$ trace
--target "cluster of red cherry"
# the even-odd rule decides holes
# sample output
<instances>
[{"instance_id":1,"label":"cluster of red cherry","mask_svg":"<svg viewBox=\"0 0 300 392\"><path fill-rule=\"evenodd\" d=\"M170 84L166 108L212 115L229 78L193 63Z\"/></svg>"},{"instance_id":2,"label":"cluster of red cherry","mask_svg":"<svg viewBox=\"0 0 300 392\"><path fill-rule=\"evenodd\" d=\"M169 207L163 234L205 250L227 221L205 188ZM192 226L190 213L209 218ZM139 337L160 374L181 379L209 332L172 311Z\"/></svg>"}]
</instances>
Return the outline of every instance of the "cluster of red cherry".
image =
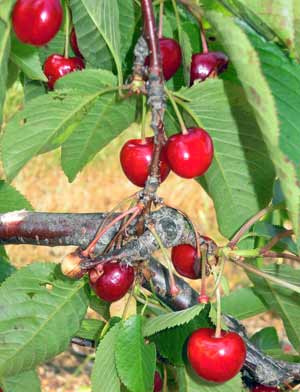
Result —
<instances>
[{"instance_id":1,"label":"cluster of red cherry","mask_svg":"<svg viewBox=\"0 0 300 392\"><path fill-rule=\"evenodd\" d=\"M63 11L60 0L44 0L40 1L34 0L17 0L12 13L12 21L14 30L19 40L24 43L36 46L42 46L47 44L58 32L62 23L63 15ZM74 28L73 28L70 35L70 40L72 48L77 57L62 56L61 54L52 54L45 60L44 67L44 72L48 80L48 88L53 90L56 80L71 72L84 69L85 65L82 56L78 47L77 40Z\"/></svg>"},{"instance_id":2,"label":"cluster of red cherry","mask_svg":"<svg viewBox=\"0 0 300 392\"><path fill-rule=\"evenodd\" d=\"M240 370L244 363L246 355L246 348L244 342L240 336L233 332L221 332L221 336L216 337L214 329L206 328L200 328L189 337L187 349L189 362L198 375L207 380L215 382L224 382L235 376ZM171 136L163 148L160 158L160 173L161 181L165 180L171 169L178 175L184 178L194 178L202 175L208 170L213 158L213 143L209 134L201 128L189 128L182 133ZM61 25L63 17L63 12L60 0L17 0L12 13L12 20L15 33L22 42L37 46L42 46L48 43L57 33ZM99 265L90 271L89 276L91 286L97 295L105 301L112 302L122 298L133 284L135 275L133 267L115 262L110 262L103 265ZM120 154L121 165L126 175L132 183L143 188L147 179L154 148L154 140L152 136L144 139L136 139L127 141L123 147ZM77 57L65 57L60 54L51 54L44 63L44 72L48 79L49 89L53 89L56 80L68 73L83 69L85 65L77 43L76 35L73 27L70 36L70 40L73 50ZM229 59L221 52L206 52L192 55L190 80L192 85L196 80L202 81L225 70ZM179 245L172 249L172 262L177 272L185 277L192 279L198 279L202 275L196 267L197 255L196 249L189 245ZM160 38L160 49L162 60L164 79L168 80L176 73L181 63L181 50L179 45L175 40L168 38ZM160 375L156 370L154 382L154 392L159 392L162 388L162 381ZM256 385L252 392L268 392L278 391L277 388Z\"/></svg>"}]
</instances>

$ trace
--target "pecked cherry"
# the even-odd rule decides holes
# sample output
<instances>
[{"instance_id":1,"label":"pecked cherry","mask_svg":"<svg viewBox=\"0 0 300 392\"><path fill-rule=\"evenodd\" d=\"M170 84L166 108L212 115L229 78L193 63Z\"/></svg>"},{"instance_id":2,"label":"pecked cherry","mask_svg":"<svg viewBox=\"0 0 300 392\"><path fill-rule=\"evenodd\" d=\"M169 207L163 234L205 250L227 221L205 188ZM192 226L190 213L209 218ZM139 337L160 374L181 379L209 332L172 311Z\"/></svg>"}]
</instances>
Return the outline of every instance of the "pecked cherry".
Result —
<instances>
[{"instance_id":1,"label":"pecked cherry","mask_svg":"<svg viewBox=\"0 0 300 392\"><path fill-rule=\"evenodd\" d=\"M171 136L168 140L166 147L166 152L169 165L174 172L181 177L186 178L194 178L203 175L208 169L212 162L214 151L213 142L209 134L204 129L192 127L194 128L187 128L188 134L176 134Z\"/></svg>"},{"instance_id":2,"label":"pecked cherry","mask_svg":"<svg viewBox=\"0 0 300 392\"><path fill-rule=\"evenodd\" d=\"M253 392L278 392L281 390L277 387L272 386L266 386L259 384L255 386L250 390Z\"/></svg>"},{"instance_id":3,"label":"pecked cherry","mask_svg":"<svg viewBox=\"0 0 300 392\"><path fill-rule=\"evenodd\" d=\"M78 44L76 33L74 27L73 27L71 32L70 35L70 40L71 46L73 50L73 51L76 55L77 56L83 58L83 57L80 51Z\"/></svg>"},{"instance_id":4,"label":"pecked cherry","mask_svg":"<svg viewBox=\"0 0 300 392\"><path fill-rule=\"evenodd\" d=\"M100 276L95 282L94 278L94 270L90 274L90 284L97 296L106 301L111 302L117 301L125 295L133 283L134 279L134 271L133 267L122 264L118 262L110 262L103 265L103 272Z\"/></svg>"},{"instance_id":5,"label":"pecked cherry","mask_svg":"<svg viewBox=\"0 0 300 392\"><path fill-rule=\"evenodd\" d=\"M169 38L163 37L159 39L161 58L163 70L164 80L168 80L176 73L179 68L181 64L182 58L181 50L180 46L176 40ZM146 60L146 65L149 65L149 56Z\"/></svg>"},{"instance_id":6,"label":"pecked cherry","mask_svg":"<svg viewBox=\"0 0 300 392\"><path fill-rule=\"evenodd\" d=\"M48 85L49 89L53 89L56 81L57 80L67 74L75 71L84 69L85 67L84 63L81 58L75 57L67 58L59 54L51 54L46 60L44 64L44 72L48 80Z\"/></svg>"},{"instance_id":7,"label":"pecked cherry","mask_svg":"<svg viewBox=\"0 0 300 392\"><path fill-rule=\"evenodd\" d=\"M17 0L12 13L12 22L14 30L19 40L25 43L37 46L41 46L47 44L58 32L62 22L63 15L63 11L60 0Z\"/></svg>"},{"instance_id":8,"label":"pecked cherry","mask_svg":"<svg viewBox=\"0 0 300 392\"><path fill-rule=\"evenodd\" d=\"M219 74L226 70L228 63L228 57L222 52L207 52L205 53L198 53L193 55L192 58L190 74L190 84L192 85L195 80L204 81L207 77Z\"/></svg>"},{"instance_id":9,"label":"pecked cherry","mask_svg":"<svg viewBox=\"0 0 300 392\"><path fill-rule=\"evenodd\" d=\"M172 262L176 271L181 275L188 278L193 279L197 279L201 277L201 266L199 260L197 260L197 250L193 246L186 244L182 244L184 245L179 245L172 248L171 257Z\"/></svg>"},{"instance_id":10,"label":"pecked cherry","mask_svg":"<svg viewBox=\"0 0 300 392\"><path fill-rule=\"evenodd\" d=\"M215 330L210 328L201 328L192 333L188 341L187 350L188 359L195 372L201 377L206 380L218 383L222 383L231 379L239 372L245 362L246 354L246 347L244 341L237 333L221 331L221 337L215 337Z\"/></svg>"},{"instance_id":11,"label":"pecked cherry","mask_svg":"<svg viewBox=\"0 0 300 392\"><path fill-rule=\"evenodd\" d=\"M158 371L155 371L154 380L154 385L153 392L161 392L163 387L163 382L161 377Z\"/></svg>"},{"instance_id":12,"label":"pecked cherry","mask_svg":"<svg viewBox=\"0 0 300 392\"><path fill-rule=\"evenodd\" d=\"M154 137L148 137L144 139L132 139L127 141L123 146L120 153L120 160L122 168L125 174L130 181L134 184L140 187L144 187L149 173L150 164L152 159L154 147ZM160 162L159 166L160 170L160 177L162 183L169 174L170 170L166 157L165 148L163 148L160 158Z\"/></svg>"}]
</instances>

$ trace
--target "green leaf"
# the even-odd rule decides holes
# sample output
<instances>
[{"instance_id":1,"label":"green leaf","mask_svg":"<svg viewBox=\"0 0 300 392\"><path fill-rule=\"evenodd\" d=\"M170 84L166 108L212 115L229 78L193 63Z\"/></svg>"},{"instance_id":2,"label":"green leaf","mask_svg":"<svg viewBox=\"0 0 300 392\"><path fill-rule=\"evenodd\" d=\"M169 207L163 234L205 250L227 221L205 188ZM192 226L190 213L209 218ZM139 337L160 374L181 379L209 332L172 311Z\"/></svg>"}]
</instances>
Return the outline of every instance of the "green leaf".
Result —
<instances>
[{"instance_id":1,"label":"green leaf","mask_svg":"<svg viewBox=\"0 0 300 392\"><path fill-rule=\"evenodd\" d=\"M209 383L203 380L195 374L194 370L181 367L177 368L178 382L179 388L179 392L199 392L197 391L206 392L240 392L244 391L242 382L240 374L226 383L219 384Z\"/></svg>"},{"instance_id":2,"label":"green leaf","mask_svg":"<svg viewBox=\"0 0 300 392\"><path fill-rule=\"evenodd\" d=\"M228 314L240 320L242 320L262 313L268 310L265 305L255 293L252 288L242 288L233 291L227 296L222 297L222 311L224 314ZM247 304L247 306L244 305Z\"/></svg>"},{"instance_id":3,"label":"green leaf","mask_svg":"<svg viewBox=\"0 0 300 392\"><path fill-rule=\"evenodd\" d=\"M275 350L280 349L280 344L278 335L276 329L273 327L267 327L260 330L254 334L251 338L251 342L261 349L262 351L266 352L269 350Z\"/></svg>"},{"instance_id":4,"label":"green leaf","mask_svg":"<svg viewBox=\"0 0 300 392\"><path fill-rule=\"evenodd\" d=\"M0 338L1 342L0 349L0 377L11 376L32 369L37 365L53 357L66 349L72 337L78 330L87 308L87 298L84 288L84 280L76 281L68 279L61 274L57 265L48 263L47 264L35 263L16 272L3 283L0 289Z\"/></svg>"},{"instance_id":5,"label":"green leaf","mask_svg":"<svg viewBox=\"0 0 300 392\"><path fill-rule=\"evenodd\" d=\"M109 319L110 315L109 311L110 305L111 304L101 299L92 292L90 295L89 302L89 307L99 314L100 315L105 319Z\"/></svg>"},{"instance_id":6,"label":"green leaf","mask_svg":"<svg viewBox=\"0 0 300 392\"><path fill-rule=\"evenodd\" d=\"M291 290L279 286L272 283L268 280L248 272L249 276L254 285L254 291L268 307L268 308L276 313L282 320L284 324L288 338L295 348L296 350L300 351L300 295ZM293 284L299 285L300 277L300 271L293 268L287 265L279 265L275 264L263 268L264 272Z\"/></svg>"},{"instance_id":7,"label":"green leaf","mask_svg":"<svg viewBox=\"0 0 300 392\"><path fill-rule=\"evenodd\" d=\"M121 45L120 43L121 51L121 55L123 60L124 60L128 51L132 44L135 27L135 15L134 0L117 0L119 9L119 23L120 35Z\"/></svg>"},{"instance_id":8,"label":"green leaf","mask_svg":"<svg viewBox=\"0 0 300 392\"><path fill-rule=\"evenodd\" d=\"M4 378L3 382L2 380L2 385L5 391L10 392L22 392L26 391L35 392L41 392L40 380L36 372L36 371L31 370L31 371L24 372L10 377Z\"/></svg>"},{"instance_id":9,"label":"green leaf","mask_svg":"<svg viewBox=\"0 0 300 392\"><path fill-rule=\"evenodd\" d=\"M84 56L90 63L96 67L101 68L111 69L110 60L110 55L113 57L118 74L119 85L122 85L122 72L120 54L120 49L119 13L118 0L100 0L96 2L93 0L71 0L70 3L72 9L73 21L75 25L78 42Z\"/></svg>"},{"instance_id":10,"label":"green leaf","mask_svg":"<svg viewBox=\"0 0 300 392\"><path fill-rule=\"evenodd\" d=\"M261 65L256 51L251 44L248 38L241 28L235 24L234 20L214 12L207 12L206 16L217 32L225 49L229 56L231 61L244 88L248 101L252 107L258 123L269 151L270 156L275 166L286 199L290 217L292 221L294 230L297 238L299 238L298 249L300 245L299 225L300 209L300 195L299 180L297 174L299 171L291 160L282 150L280 144L281 135L280 124L274 99L269 86L262 72ZM291 88L295 89L294 84Z\"/></svg>"},{"instance_id":11,"label":"green leaf","mask_svg":"<svg viewBox=\"0 0 300 392\"><path fill-rule=\"evenodd\" d=\"M45 95L46 91L44 83L40 81L34 81L24 77L22 81L23 85L24 93L24 97L25 105L32 99Z\"/></svg>"},{"instance_id":12,"label":"green leaf","mask_svg":"<svg viewBox=\"0 0 300 392\"><path fill-rule=\"evenodd\" d=\"M195 317L200 314L205 307L203 304L198 304L192 307L181 311L173 312L155 317L151 318L145 322L143 332L145 337L149 336L166 329L185 324L192 320Z\"/></svg>"},{"instance_id":13,"label":"green leaf","mask_svg":"<svg viewBox=\"0 0 300 392\"><path fill-rule=\"evenodd\" d=\"M95 392L101 391L102 392L120 392L120 383L117 372L115 362L115 348L116 342L120 329L120 323L118 323L108 331L100 343L97 349L96 356L91 378L92 386L92 391Z\"/></svg>"},{"instance_id":14,"label":"green leaf","mask_svg":"<svg viewBox=\"0 0 300 392\"><path fill-rule=\"evenodd\" d=\"M135 105L133 105L131 100L126 100L118 101L114 94L106 94L96 100L91 107L88 113L82 121L80 125L62 146L62 167L70 182L74 180L76 176L93 157L105 146L125 129L134 121L135 111Z\"/></svg>"},{"instance_id":15,"label":"green leaf","mask_svg":"<svg viewBox=\"0 0 300 392\"><path fill-rule=\"evenodd\" d=\"M13 273L17 270L16 269L14 266L10 264L9 259L5 251L5 248L2 246L0 246L0 284L4 281Z\"/></svg>"},{"instance_id":16,"label":"green leaf","mask_svg":"<svg viewBox=\"0 0 300 392\"><path fill-rule=\"evenodd\" d=\"M273 225L267 222L257 222L253 227L253 231L252 229L251 234L270 240L275 236L286 231L286 228L279 226ZM292 253L297 254L297 246L295 242L293 241L291 237L284 237L286 238L282 238L276 245L276 248L283 250L287 249L288 250Z\"/></svg>"},{"instance_id":17,"label":"green leaf","mask_svg":"<svg viewBox=\"0 0 300 392\"><path fill-rule=\"evenodd\" d=\"M19 112L8 125L5 130L2 140L2 157L4 169L8 179L12 180L31 158L41 153L55 148L59 146L67 139L77 126L80 126L80 122L84 118L89 107L99 94L97 93L83 96L75 93L58 91L30 100L23 111Z\"/></svg>"},{"instance_id":18,"label":"green leaf","mask_svg":"<svg viewBox=\"0 0 300 392\"><path fill-rule=\"evenodd\" d=\"M115 76L110 72L106 70L100 69L88 69L80 72L74 73L70 73L63 77L59 79L55 85L55 90L61 90L68 89L77 90L85 95L99 92L102 89L112 87L117 85L117 81Z\"/></svg>"},{"instance_id":19,"label":"green leaf","mask_svg":"<svg viewBox=\"0 0 300 392\"><path fill-rule=\"evenodd\" d=\"M117 370L121 380L128 389L133 392L147 392L152 390L153 386L154 375L156 364L156 352L154 343L145 344L142 332L142 317L138 315L131 317L124 322L119 332L117 339L115 355Z\"/></svg>"},{"instance_id":20,"label":"green leaf","mask_svg":"<svg viewBox=\"0 0 300 392\"><path fill-rule=\"evenodd\" d=\"M19 67L14 64L11 60L9 60L8 65L8 72L6 86L7 90L11 88L18 78L19 74Z\"/></svg>"},{"instance_id":21,"label":"green leaf","mask_svg":"<svg viewBox=\"0 0 300 392\"><path fill-rule=\"evenodd\" d=\"M0 213L19 210L24 209L28 210L32 210L32 207L30 203L26 200L24 196L20 193L13 187L2 180L0 180Z\"/></svg>"},{"instance_id":22,"label":"green leaf","mask_svg":"<svg viewBox=\"0 0 300 392\"><path fill-rule=\"evenodd\" d=\"M41 65L38 51L35 47L28 45L23 44L16 38L12 40L12 46L10 56L11 61L20 68L29 79L36 80L40 80L46 82L47 78L43 72Z\"/></svg>"},{"instance_id":23,"label":"green leaf","mask_svg":"<svg viewBox=\"0 0 300 392\"><path fill-rule=\"evenodd\" d=\"M45 45L41 47L39 47L39 54L41 63L44 64L45 60L51 55L55 53L58 54L62 55L64 54L65 40L65 36L64 32L60 31L59 31L51 41ZM70 45L69 50L69 51L73 51Z\"/></svg>"},{"instance_id":24,"label":"green leaf","mask_svg":"<svg viewBox=\"0 0 300 392\"><path fill-rule=\"evenodd\" d=\"M86 339L92 340L96 341L99 337L102 329L104 325L104 322L100 320L94 319L84 319L81 324L80 327L79 331L76 332L76 336Z\"/></svg>"},{"instance_id":25,"label":"green leaf","mask_svg":"<svg viewBox=\"0 0 300 392\"><path fill-rule=\"evenodd\" d=\"M156 346L157 350L161 356L168 359L172 364L177 365L183 365L185 358L185 344L187 340L191 333L199 328L209 327L213 326L208 316L208 308L207 308L197 316L187 323L179 326L163 330L158 333L154 335L151 335L150 340L154 342Z\"/></svg>"},{"instance_id":26,"label":"green leaf","mask_svg":"<svg viewBox=\"0 0 300 392\"><path fill-rule=\"evenodd\" d=\"M282 43L292 51L295 49L294 15L293 5L294 1L278 0L275 2L272 0L253 0L250 2L246 0L221 0L223 4L227 6L245 22L246 22L263 35L269 40L275 40L276 36Z\"/></svg>"},{"instance_id":27,"label":"green leaf","mask_svg":"<svg viewBox=\"0 0 300 392\"><path fill-rule=\"evenodd\" d=\"M8 71L8 61L11 44L10 37L10 22L0 19L0 125L2 122L3 114L2 112L6 94L6 87Z\"/></svg>"},{"instance_id":28,"label":"green leaf","mask_svg":"<svg viewBox=\"0 0 300 392\"><path fill-rule=\"evenodd\" d=\"M206 131L212 136L214 144L214 160L206 175L198 179L213 199L216 210L219 227L222 234L226 237L231 237L241 225L259 210L267 205L271 199L274 176L273 164L270 160L263 138L252 111L240 86L235 85L230 82L224 82L220 80L209 80L204 83L199 83L188 89L182 89L178 92L188 101L185 105L192 116L198 124L203 126Z\"/></svg>"}]
</instances>

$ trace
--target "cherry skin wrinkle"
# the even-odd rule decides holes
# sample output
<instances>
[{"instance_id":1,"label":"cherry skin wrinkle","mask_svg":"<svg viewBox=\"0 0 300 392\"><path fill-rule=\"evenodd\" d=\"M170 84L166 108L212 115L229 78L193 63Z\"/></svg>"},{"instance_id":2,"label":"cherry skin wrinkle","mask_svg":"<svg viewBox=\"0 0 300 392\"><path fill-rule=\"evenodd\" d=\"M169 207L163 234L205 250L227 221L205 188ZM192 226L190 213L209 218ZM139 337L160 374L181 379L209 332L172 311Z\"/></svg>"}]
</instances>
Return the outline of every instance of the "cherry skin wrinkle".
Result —
<instances>
[{"instance_id":1,"label":"cherry skin wrinkle","mask_svg":"<svg viewBox=\"0 0 300 392\"><path fill-rule=\"evenodd\" d=\"M181 275L190 279L197 279L201 277L201 268L200 262L197 258L197 250L193 246L186 244L182 244L184 245L179 245L172 248L171 257L172 262L176 271Z\"/></svg>"},{"instance_id":2,"label":"cherry skin wrinkle","mask_svg":"<svg viewBox=\"0 0 300 392\"><path fill-rule=\"evenodd\" d=\"M227 381L234 377L240 370L245 362L246 354L246 347L242 338L234 332L229 332L221 331L221 337L215 337L215 330L210 328L201 328L192 333L188 341L187 350L188 359L195 372L202 378L208 381L218 383L222 383Z\"/></svg>"},{"instance_id":3,"label":"cherry skin wrinkle","mask_svg":"<svg viewBox=\"0 0 300 392\"><path fill-rule=\"evenodd\" d=\"M12 13L12 22L14 30L19 40L24 43L38 46L42 46L48 43L58 32L62 22L63 16L63 12L60 0L17 0Z\"/></svg>"},{"instance_id":4,"label":"cherry skin wrinkle","mask_svg":"<svg viewBox=\"0 0 300 392\"><path fill-rule=\"evenodd\" d=\"M209 134L204 129L193 127L187 129L188 133L183 135L182 133L173 135L168 139L166 146L167 159L172 170L181 177L186 178L194 178L203 175L208 169L212 162L214 151L213 142Z\"/></svg>"},{"instance_id":5,"label":"cherry skin wrinkle","mask_svg":"<svg viewBox=\"0 0 300 392\"><path fill-rule=\"evenodd\" d=\"M120 160L122 168L125 174L130 181L134 184L139 187L144 187L148 176L154 149L154 137L148 137L144 139L132 139L127 141L123 146L120 153ZM163 147L160 158L160 163L159 165L161 182L163 182L169 174L170 170L166 157L165 148Z\"/></svg>"},{"instance_id":6,"label":"cherry skin wrinkle","mask_svg":"<svg viewBox=\"0 0 300 392\"><path fill-rule=\"evenodd\" d=\"M113 302L118 300L124 296L128 291L134 281L134 271L133 267L129 266L116 262L110 262L103 265L103 273L95 282L93 278L94 277L90 277L90 284L97 296L104 300L108 302Z\"/></svg>"},{"instance_id":7,"label":"cherry skin wrinkle","mask_svg":"<svg viewBox=\"0 0 300 392\"><path fill-rule=\"evenodd\" d=\"M77 57L65 58L64 56L57 54L51 54L46 60L44 64L44 72L48 80L48 85L49 89L53 89L56 81L60 78L69 73L80 70L84 69L85 67L84 63L81 58Z\"/></svg>"}]
</instances>

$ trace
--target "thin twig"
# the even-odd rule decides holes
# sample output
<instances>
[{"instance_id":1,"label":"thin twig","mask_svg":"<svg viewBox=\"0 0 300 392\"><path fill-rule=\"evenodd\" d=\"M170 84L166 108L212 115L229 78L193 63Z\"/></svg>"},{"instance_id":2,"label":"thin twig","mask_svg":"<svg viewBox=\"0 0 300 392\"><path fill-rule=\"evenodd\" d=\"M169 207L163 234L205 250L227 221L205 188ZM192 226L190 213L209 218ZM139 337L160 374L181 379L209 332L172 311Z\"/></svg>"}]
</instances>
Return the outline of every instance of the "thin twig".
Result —
<instances>
[{"instance_id":1,"label":"thin twig","mask_svg":"<svg viewBox=\"0 0 300 392\"><path fill-rule=\"evenodd\" d=\"M288 237L289 237L295 232L292 230L287 230L283 231L274 236L261 250L261 254L264 254L270 250L282 239Z\"/></svg>"}]
</instances>

